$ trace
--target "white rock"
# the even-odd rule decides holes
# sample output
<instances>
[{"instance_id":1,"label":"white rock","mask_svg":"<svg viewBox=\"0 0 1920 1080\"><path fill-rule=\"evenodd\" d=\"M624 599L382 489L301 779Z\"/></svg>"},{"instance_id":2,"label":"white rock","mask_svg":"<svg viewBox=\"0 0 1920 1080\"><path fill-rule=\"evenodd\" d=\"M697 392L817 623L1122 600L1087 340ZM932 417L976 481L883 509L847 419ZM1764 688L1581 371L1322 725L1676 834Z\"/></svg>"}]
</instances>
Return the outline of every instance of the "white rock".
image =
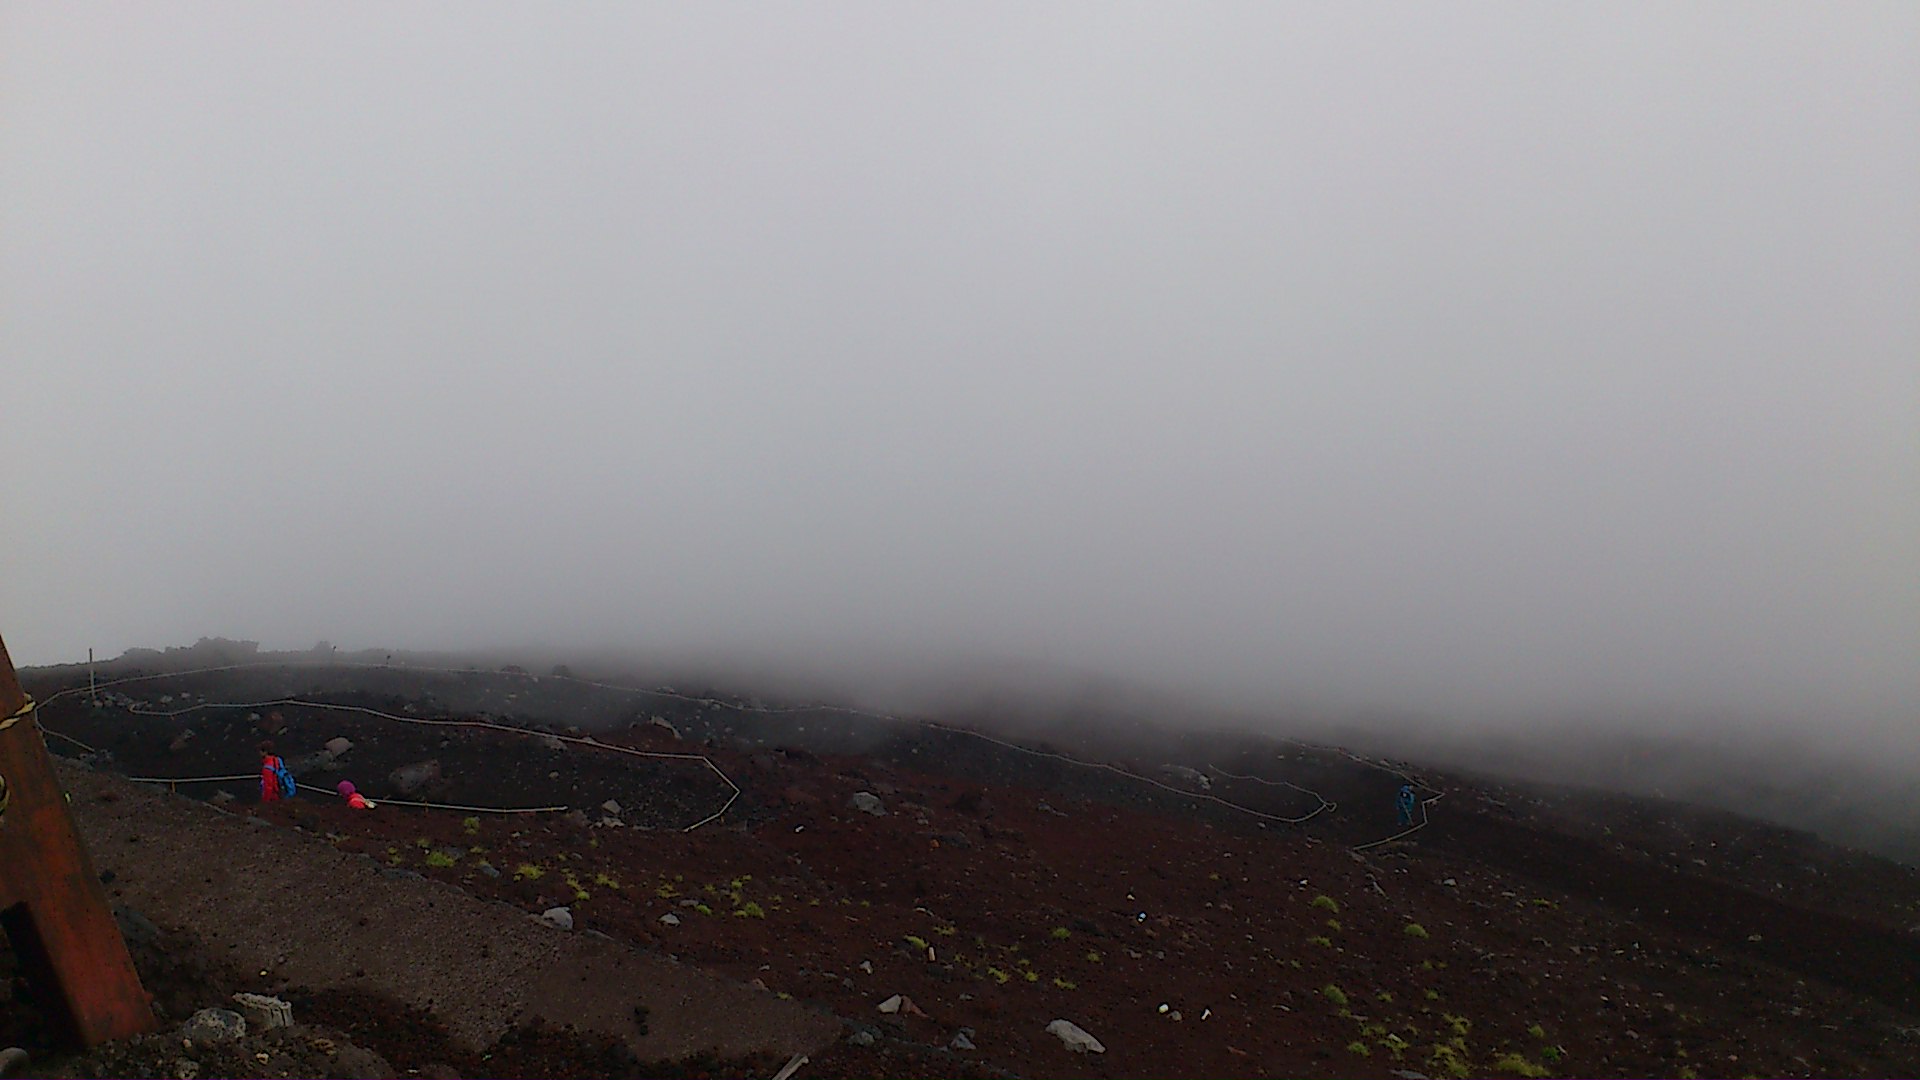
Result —
<instances>
[{"instance_id":1,"label":"white rock","mask_svg":"<svg viewBox=\"0 0 1920 1080\"><path fill-rule=\"evenodd\" d=\"M622 807L617 801L610 799L601 804L601 809L610 815L617 816L622 813Z\"/></svg>"},{"instance_id":2,"label":"white rock","mask_svg":"<svg viewBox=\"0 0 1920 1080\"><path fill-rule=\"evenodd\" d=\"M569 907L562 906L548 909L538 916L539 921L562 930L572 930L574 926L574 920Z\"/></svg>"},{"instance_id":3,"label":"white rock","mask_svg":"<svg viewBox=\"0 0 1920 1080\"><path fill-rule=\"evenodd\" d=\"M680 918L675 913L668 913L661 916L659 920L662 923L669 926L677 926L681 924Z\"/></svg>"},{"instance_id":4,"label":"white rock","mask_svg":"<svg viewBox=\"0 0 1920 1080\"><path fill-rule=\"evenodd\" d=\"M355 745L344 737L336 737L325 743L324 748L327 753L337 758L347 753Z\"/></svg>"},{"instance_id":5,"label":"white rock","mask_svg":"<svg viewBox=\"0 0 1920 1080\"><path fill-rule=\"evenodd\" d=\"M232 1000L252 1027L262 1031L289 1026L294 1022L290 1003L276 997L251 993L241 992L232 995Z\"/></svg>"},{"instance_id":6,"label":"white rock","mask_svg":"<svg viewBox=\"0 0 1920 1080\"><path fill-rule=\"evenodd\" d=\"M896 994L891 996L879 1004L878 1011L885 1014L893 1014L899 1012L904 1002L903 995Z\"/></svg>"},{"instance_id":7,"label":"white rock","mask_svg":"<svg viewBox=\"0 0 1920 1080\"><path fill-rule=\"evenodd\" d=\"M1104 1053L1106 1048L1097 1039L1074 1023L1064 1019L1056 1019L1047 1025L1046 1030L1060 1038L1068 1049L1077 1053L1091 1052Z\"/></svg>"}]
</instances>

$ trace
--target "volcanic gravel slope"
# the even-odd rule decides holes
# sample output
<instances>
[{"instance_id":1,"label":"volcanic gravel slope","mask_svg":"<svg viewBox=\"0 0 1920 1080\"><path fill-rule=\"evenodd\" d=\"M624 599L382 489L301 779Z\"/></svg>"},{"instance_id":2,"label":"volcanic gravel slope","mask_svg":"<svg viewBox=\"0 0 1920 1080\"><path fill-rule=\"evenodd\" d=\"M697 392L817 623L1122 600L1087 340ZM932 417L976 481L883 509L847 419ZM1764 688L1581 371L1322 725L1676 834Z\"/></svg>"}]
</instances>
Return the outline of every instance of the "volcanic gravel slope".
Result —
<instances>
[{"instance_id":1,"label":"volcanic gravel slope","mask_svg":"<svg viewBox=\"0 0 1920 1080\"><path fill-rule=\"evenodd\" d=\"M744 703L625 695L548 677L378 672L219 672L122 684L104 707L69 694L42 711L46 726L96 749L92 762L139 777L248 773L265 728L289 759L306 759L335 736L356 744L338 762L309 764L301 779L326 788L344 776L381 801L395 768L435 758L442 776L414 798L475 806L571 806L576 813L497 815L394 807L354 813L321 794L262 808L246 782L227 785L230 816L185 815L171 856L222 864L221 846L190 839L248 815L301 839L278 876L295 883L338 872L342 853L371 868L349 904L314 905L302 917L336 922L349 939L421 876L529 914L566 904L578 927L747 985L743 1004L710 1003L728 1017L788 998L831 1016L800 1077L914 1075L1187 1076L1327 1075L1904 1075L1920 1068L1920 874L1786 830L1687 806L1409 771L1323 749L1243 737L1107 743L1083 736L1022 748L939 727L817 710L769 713ZM403 1069L637 1072L661 1051L606 1018L649 1006L648 988L564 962L518 995L583 994L565 1013L602 1019L573 1034L499 1023L476 1035L460 1010L393 975L327 979L223 968L217 911L247 880L213 871L168 876L114 854L106 779L75 779L76 810L121 902L132 900L198 964L172 996L271 988ZM741 792L717 822L681 831L726 804L733 788L698 760L637 758L528 734L396 722L337 706L546 726L564 736L567 708L593 713L607 742L708 758ZM1159 765L1221 770L1209 793L1272 818L1033 750L1061 749L1179 786ZM1430 824L1403 841L1353 850L1396 832L1390 801L1406 773L1433 795ZM1072 1054L1045 1028L1067 1018L1104 1042L1105 1054ZM771 1043L760 1055L677 1067L770 1073L785 1058ZM288 698L327 703L203 709L196 704ZM396 1023L436 1049L409 1055ZM853 808L861 791L878 797L883 817ZM883 1015L876 1005L898 993L914 1007ZM976 1050L948 1049L963 1028Z\"/></svg>"}]
</instances>

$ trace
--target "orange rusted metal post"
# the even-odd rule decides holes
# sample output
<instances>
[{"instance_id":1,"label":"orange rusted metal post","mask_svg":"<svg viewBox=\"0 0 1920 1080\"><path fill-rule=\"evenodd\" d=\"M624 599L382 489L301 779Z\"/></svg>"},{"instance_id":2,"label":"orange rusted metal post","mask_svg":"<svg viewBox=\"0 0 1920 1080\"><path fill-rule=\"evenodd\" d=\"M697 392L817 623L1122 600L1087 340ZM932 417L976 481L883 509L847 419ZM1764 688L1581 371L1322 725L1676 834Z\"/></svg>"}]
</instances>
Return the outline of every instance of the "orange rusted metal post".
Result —
<instances>
[{"instance_id":1,"label":"orange rusted metal post","mask_svg":"<svg viewBox=\"0 0 1920 1080\"><path fill-rule=\"evenodd\" d=\"M36 995L64 1013L54 1018L69 1038L85 1046L153 1031L155 1018L103 890L77 832L33 713L22 711L26 702L4 644L0 641L0 724L13 723L0 729L0 778L4 778L8 801L0 814L0 921Z\"/></svg>"}]
</instances>

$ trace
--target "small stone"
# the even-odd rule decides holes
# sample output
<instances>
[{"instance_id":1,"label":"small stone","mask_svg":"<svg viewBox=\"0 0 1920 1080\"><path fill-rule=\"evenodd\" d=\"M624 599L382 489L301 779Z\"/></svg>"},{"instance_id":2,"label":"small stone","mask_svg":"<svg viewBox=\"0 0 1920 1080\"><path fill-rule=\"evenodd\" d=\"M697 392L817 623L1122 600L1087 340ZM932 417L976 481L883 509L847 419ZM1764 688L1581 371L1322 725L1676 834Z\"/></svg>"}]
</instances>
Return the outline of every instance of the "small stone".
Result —
<instances>
[{"instance_id":1,"label":"small stone","mask_svg":"<svg viewBox=\"0 0 1920 1080\"><path fill-rule=\"evenodd\" d=\"M476 864L476 869L484 875L490 878L498 878L502 876L502 872L487 861L484 860Z\"/></svg>"},{"instance_id":2,"label":"small stone","mask_svg":"<svg viewBox=\"0 0 1920 1080\"><path fill-rule=\"evenodd\" d=\"M195 1080L199 1075L199 1067L198 1063L189 1058L182 1057L177 1059L173 1062L171 1075L178 1080Z\"/></svg>"},{"instance_id":3,"label":"small stone","mask_svg":"<svg viewBox=\"0 0 1920 1080\"><path fill-rule=\"evenodd\" d=\"M561 930L571 931L574 927L574 919L569 907L561 906L548 909L538 916L538 921Z\"/></svg>"},{"instance_id":4,"label":"small stone","mask_svg":"<svg viewBox=\"0 0 1920 1080\"><path fill-rule=\"evenodd\" d=\"M343 737L335 737L324 744L325 752L334 757L344 756L354 745L351 741Z\"/></svg>"},{"instance_id":5,"label":"small stone","mask_svg":"<svg viewBox=\"0 0 1920 1080\"><path fill-rule=\"evenodd\" d=\"M850 805L855 809L876 816L886 816L887 811L879 797L870 792L862 791L854 794L850 799Z\"/></svg>"},{"instance_id":6,"label":"small stone","mask_svg":"<svg viewBox=\"0 0 1920 1080\"><path fill-rule=\"evenodd\" d=\"M876 1041L876 1036L869 1030L862 1029L854 1031L848 1038L848 1042L854 1045L864 1047L871 1047Z\"/></svg>"},{"instance_id":7,"label":"small stone","mask_svg":"<svg viewBox=\"0 0 1920 1080\"><path fill-rule=\"evenodd\" d=\"M677 926L681 924L681 920L677 914L668 913L661 916L659 921L668 926Z\"/></svg>"},{"instance_id":8,"label":"small stone","mask_svg":"<svg viewBox=\"0 0 1920 1080\"><path fill-rule=\"evenodd\" d=\"M962 1051L973 1051L977 1049L972 1038L974 1030L970 1028L962 1028L954 1036L949 1044L951 1049Z\"/></svg>"},{"instance_id":9,"label":"small stone","mask_svg":"<svg viewBox=\"0 0 1920 1080\"><path fill-rule=\"evenodd\" d=\"M894 994L886 999L878 1005L878 1011L884 1014L895 1014L901 1010L906 1000L902 995Z\"/></svg>"},{"instance_id":10,"label":"small stone","mask_svg":"<svg viewBox=\"0 0 1920 1080\"><path fill-rule=\"evenodd\" d=\"M182 1037L195 1043L208 1044L235 1040L245 1037L247 1033L247 1022L240 1013L224 1008L205 1008L194 1013L182 1026L180 1030Z\"/></svg>"},{"instance_id":11,"label":"small stone","mask_svg":"<svg viewBox=\"0 0 1920 1080\"><path fill-rule=\"evenodd\" d=\"M609 799L601 804L601 809L610 815L619 816L622 812L622 806L615 800Z\"/></svg>"},{"instance_id":12,"label":"small stone","mask_svg":"<svg viewBox=\"0 0 1920 1080\"><path fill-rule=\"evenodd\" d=\"M869 960L864 960L857 966L865 973L871 975L874 970L873 963Z\"/></svg>"},{"instance_id":13,"label":"small stone","mask_svg":"<svg viewBox=\"0 0 1920 1080\"><path fill-rule=\"evenodd\" d=\"M1093 1052L1104 1053L1106 1048L1097 1039L1074 1023L1064 1019L1057 1019L1047 1024L1046 1031L1059 1037L1068 1050L1077 1053Z\"/></svg>"}]
</instances>

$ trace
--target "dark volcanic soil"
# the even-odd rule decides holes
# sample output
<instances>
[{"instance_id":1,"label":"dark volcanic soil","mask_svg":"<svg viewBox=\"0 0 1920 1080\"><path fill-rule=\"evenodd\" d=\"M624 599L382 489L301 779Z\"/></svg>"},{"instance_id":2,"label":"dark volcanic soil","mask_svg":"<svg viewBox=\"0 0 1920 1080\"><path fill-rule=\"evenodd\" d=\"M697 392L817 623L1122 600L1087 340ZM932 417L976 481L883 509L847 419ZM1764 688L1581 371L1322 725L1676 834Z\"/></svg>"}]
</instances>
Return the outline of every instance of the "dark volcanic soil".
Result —
<instances>
[{"instance_id":1,"label":"dark volcanic soil","mask_svg":"<svg viewBox=\"0 0 1920 1080\"><path fill-rule=\"evenodd\" d=\"M776 711L729 699L700 701L515 674L273 668L123 682L100 707L68 694L42 709L44 726L93 749L95 765L148 778L251 774L267 730L314 790L289 804L258 806L252 781L178 787L331 845L532 912L568 905L579 926L829 1010L877 1043L823 1046L797 1076L968 1075L1153 1076L1306 1075L1905 1075L1920 1069L1920 874L1780 828L1676 804L1491 782L1360 760L1335 751L1244 737L1109 740L1062 734L1055 749L1153 778L1166 786L942 727L819 709ZM527 1031L479 1055L433 1041L438 1017L397 1013L372 989L366 998L290 988L303 1014L408 1068L439 1065L461 1074L609 1075L640 1066L579 1034ZM433 758L442 777L410 797L472 807L568 806L575 812L512 815L395 807L353 813L324 793L343 777L385 801L394 769ZM734 788L699 760L642 758L537 734L404 722L343 708L350 705L420 721L439 716L546 728L652 752L707 756L741 793L716 822L682 831L726 805ZM1393 792L1413 776L1431 802L1427 827L1394 843ZM1077 1023L1106 1044L1101 1055L1072 1055L1044 1028L1057 1017ZM687 1064L686 1070L770 1074L780 1061ZM179 983L224 991L235 977L210 964ZM1210 793L1160 770L1168 763L1215 772ZM314 756L335 736L355 743L337 762ZM862 791L880 799L883 817L853 808ZM876 1006L897 993L915 1008L882 1015ZM948 1048L963 1028L977 1050ZM428 1056L403 1049L416 1032Z\"/></svg>"}]
</instances>

